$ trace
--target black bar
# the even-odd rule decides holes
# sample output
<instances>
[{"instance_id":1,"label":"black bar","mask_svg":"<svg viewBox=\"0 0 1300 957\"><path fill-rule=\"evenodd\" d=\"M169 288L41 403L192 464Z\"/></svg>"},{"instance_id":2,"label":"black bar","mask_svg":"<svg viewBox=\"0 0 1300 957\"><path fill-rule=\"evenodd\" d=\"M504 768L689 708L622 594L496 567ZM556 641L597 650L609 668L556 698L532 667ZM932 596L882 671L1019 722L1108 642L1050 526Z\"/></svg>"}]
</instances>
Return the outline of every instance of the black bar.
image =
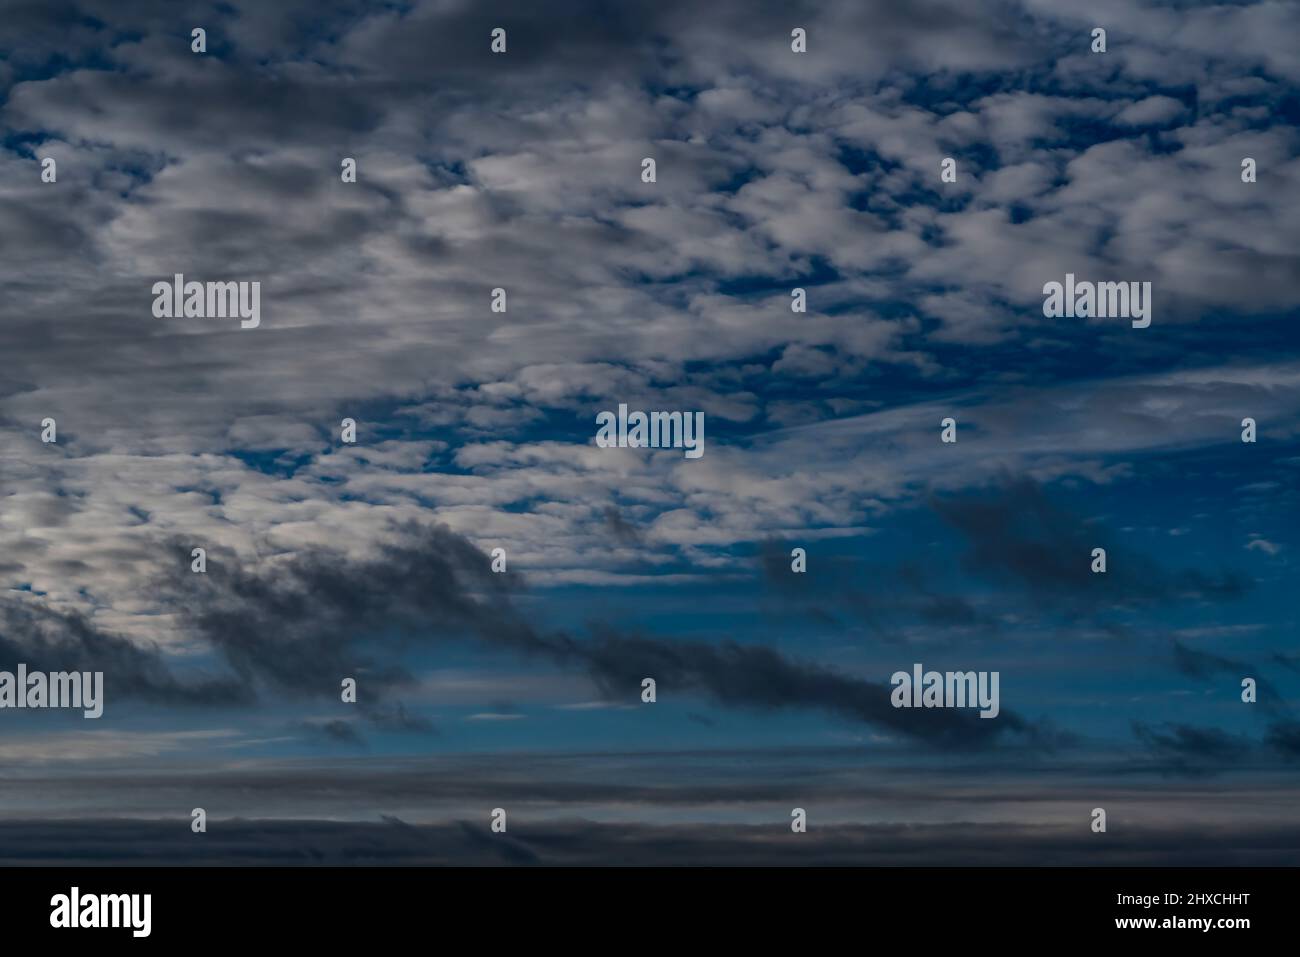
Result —
<instances>
[{"instance_id":1,"label":"black bar","mask_svg":"<svg viewBox=\"0 0 1300 957\"><path fill-rule=\"evenodd\" d=\"M1255 933L1280 934L1290 925L1295 870L1283 868L971 869L915 868L770 869L222 868L32 868L3 872L3 917L6 940L81 941L136 945L238 945L274 941L331 947L414 940L459 951L512 943L539 948L580 942L615 950L642 942L678 950L686 941L715 940L731 947L745 940L765 949L783 940L809 954L831 949L897 940L923 945L947 941L983 946L1008 942L1108 938L1152 942L1198 937L1231 946ZM83 904L88 895L150 894L149 935L135 938L128 911L120 927L51 927L52 898L75 887ZM1160 926L1167 921L1244 920L1249 926ZM1156 927L1116 926L1124 919L1154 920Z\"/></svg>"}]
</instances>

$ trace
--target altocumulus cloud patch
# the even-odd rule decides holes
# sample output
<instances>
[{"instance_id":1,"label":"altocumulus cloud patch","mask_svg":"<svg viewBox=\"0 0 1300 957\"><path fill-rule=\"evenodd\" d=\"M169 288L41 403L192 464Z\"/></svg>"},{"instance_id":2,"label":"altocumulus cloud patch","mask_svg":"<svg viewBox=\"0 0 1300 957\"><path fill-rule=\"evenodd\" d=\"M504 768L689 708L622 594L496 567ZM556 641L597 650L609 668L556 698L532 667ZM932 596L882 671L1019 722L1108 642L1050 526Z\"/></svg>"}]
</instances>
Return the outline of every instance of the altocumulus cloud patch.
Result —
<instances>
[{"instance_id":1,"label":"altocumulus cloud patch","mask_svg":"<svg viewBox=\"0 0 1300 957\"><path fill-rule=\"evenodd\" d=\"M1002 845L1008 864L1049 852L1074 863L1216 862L1183 850L1195 834L1258 862L1294 862L1294 824L1273 814L1297 755L1292 623L1300 367L1295 331L1299 187L1295 10L1272 2L1208 8L1121 3L1095 13L1060 3L575 4L572 16L527 4L111 3L15 7L0 26L0 286L0 714L19 807L38 816L21 856L123 860L136 840L149 860L236 862L256 852L335 863L672 863L671 845L700 863L965 863ZM156 806L171 767L214 767L204 793ZM629 788L620 758L653 764L664 793ZM887 768L905 783L896 795L871 790L856 774ZM497 765L506 752L534 771L530 792ZM262 816L290 822L259 839L234 821ZM1188 779L1211 780L1233 799L1197 801ZM107 793L105 807L81 805L72 783ZM311 795L346 792L348 814Z\"/></svg>"}]
</instances>

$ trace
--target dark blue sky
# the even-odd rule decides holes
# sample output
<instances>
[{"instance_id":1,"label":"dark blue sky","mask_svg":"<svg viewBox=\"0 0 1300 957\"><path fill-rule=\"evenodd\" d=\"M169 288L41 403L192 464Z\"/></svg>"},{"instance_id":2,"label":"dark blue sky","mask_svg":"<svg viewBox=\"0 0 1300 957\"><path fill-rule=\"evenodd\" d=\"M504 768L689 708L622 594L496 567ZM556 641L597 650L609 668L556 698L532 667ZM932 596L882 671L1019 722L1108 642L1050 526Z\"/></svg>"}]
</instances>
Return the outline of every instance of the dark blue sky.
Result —
<instances>
[{"instance_id":1,"label":"dark blue sky","mask_svg":"<svg viewBox=\"0 0 1300 957\"><path fill-rule=\"evenodd\" d=\"M79 847L88 815L164 822L204 805L212 817L399 824L479 828L504 800L542 835L586 823L626 826L648 862L655 835L676 834L710 860L783 860L744 827L788 829L789 807L803 806L862 853L893 827L916 825L910 859L946 863L1001 845L1007 863L1034 859L1036 846L1087 863L1089 809L1105 803L1120 824L1116 860L1158 863L1176 837L1205 832L1257 855L1295 855L1294 774L1300 751L1300 664L1294 603L1300 464L1300 139L1295 7L1120 3L1086 15L1070 3L576 4L563 15L525 3L0 3L0 668L104 670L105 717L0 710L11 819L49 824L47 848ZM889 676L914 664L1001 674L1001 716L936 718L888 708ZM596 447L596 414L619 408L705 413L705 453ZM178 273L197 281L261 282L261 321L153 317L151 286ZM1151 283L1152 320L1045 317L1043 285L1077 279ZM140 841L167 859L189 855L158 822ZM550 860L521 823L512 860ZM572 851L583 862L614 853L598 840ZM188 572L192 547L209 549L208 574ZM343 677L359 679L357 704L339 701ZM1089 572L1092 548L1107 548L1107 574ZM656 677L658 701L640 702L640 678ZM819 836L809 859L844 860ZM792 548L807 549L808 572L790 573ZM494 548L506 549L508 575L489 571ZM1259 701L1241 701L1242 678L1257 679ZM946 416L957 419L957 443L939 441ZM357 421L357 443L339 441L344 417ZM506 53L488 48L496 26L508 30ZM807 30L807 53L791 52L792 29ZM41 443L44 418L57 420L58 442ZM969 848L943 828L969 824Z\"/></svg>"}]
</instances>

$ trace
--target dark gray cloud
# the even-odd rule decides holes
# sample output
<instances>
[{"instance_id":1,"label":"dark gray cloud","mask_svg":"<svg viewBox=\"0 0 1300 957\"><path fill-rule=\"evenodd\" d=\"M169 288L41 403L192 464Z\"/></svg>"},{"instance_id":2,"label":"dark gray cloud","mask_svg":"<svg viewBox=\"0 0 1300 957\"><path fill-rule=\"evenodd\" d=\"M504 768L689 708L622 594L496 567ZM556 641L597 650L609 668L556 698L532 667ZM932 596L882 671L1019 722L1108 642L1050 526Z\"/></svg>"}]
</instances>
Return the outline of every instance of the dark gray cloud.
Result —
<instances>
[{"instance_id":1,"label":"dark gray cloud","mask_svg":"<svg viewBox=\"0 0 1300 957\"><path fill-rule=\"evenodd\" d=\"M230 551L211 551L206 575L192 575L186 570L158 583L173 597L186 629L218 653L245 682L316 695L337 694L343 677L357 677L375 697L413 682L410 672L367 649L367 643L391 653L416 638L422 641L480 636L504 643L527 643L530 630L505 599L520 584L515 574L492 574L490 558L464 538L441 526L398 528L373 557L357 559L326 548L307 548L284 560L250 565Z\"/></svg>"},{"instance_id":2,"label":"dark gray cloud","mask_svg":"<svg viewBox=\"0 0 1300 957\"><path fill-rule=\"evenodd\" d=\"M929 746L947 749L977 749L1003 743L1048 751L1072 743L1073 735L1053 729L1049 723L1031 721L1004 707L994 720L981 719L976 712L956 709L895 709L890 702L890 684L843 675L815 665L793 661L770 648L728 641L713 643L656 640L599 629L594 639L578 644L566 640L554 650L563 660L571 656L583 662L609 695L630 700L643 677L656 677L660 696L675 688L703 691L723 706L764 710L797 708L822 710L845 719L888 730Z\"/></svg>"},{"instance_id":3,"label":"dark gray cloud","mask_svg":"<svg viewBox=\"0 0 1300 957\"><path fill-rule=\"evenodd\" d=\"M888 683L838 673L819 665L793 660L771 648L732 641L682 641L631 634L596 622L587 638L543 630L514 607L510 597L522 584L516 573L493 574L489 557L464 538L441 526L410 526L397 530L371 557L355 558L323 548L304 549L285 559L250 565L224 549L210 551L206 574L193 574L180 562L156 581L155 589L171 598L182 633L209 650L235 674L211 687L228 690L224 704L248 700L260 690L319 700L337 699L343 677L358 678L358 707L377 727L429 731L427 723L409 715L397 697L414 679L398 662L404 652L459 639L586 672L612 700L636 702L644 677L655 677L661 694L702 693L723 706L755 710L814 709L943 749L981 748L1004 742L1048 750L1069 742L1072 737L1004 708L995 720L982 719L972 710L893 708ZM116 695L154 697L160 688L182 689L159 658L147 656L122 639L90 634L76 616L55 617L55 640L29 649L30 667L48 667L52 661L105 661L106 680ZM82 659L79 652L93 645L99 658ZM121 668L105 656L111 649L124 658ZM172 554L189 559L179 543L171 543ZM205 703L218 704L224 700L210 690Z\"/></svg>"},{"instance_id":4,"label":"dark gray cloud","mask_svg":"<svg viewBox=\"0 0 1300 957\"><path fill-rule=\"evenodd\" d=\"M1174 641L1173 646L1173 662L1177 671L1189 677L1204 681L1210 681L1220 676L1226 677L1233 688L1239 691L1241 679L1249 677L1256 681L1257 700L1254 706L1267 713L1274 714L1287 711L1286 699L1275 686L1260 676L1258 669L1248 663L1192 648L1180 641Z\"/></svg>"},{"instance_id":5,"label":"dark gray cloud","mask_svg":"<svg viewBox=\"0 0 1300 957\"><path fill-rule=\"evenodd\" d=\"M1255 745L1250 741L1217 728L1175 724L1155 727L1136 721L1133 726L1134 737L1153 752L1173 761L1173 768L1183 773L1198 774L1221 770L1238 764L1249 758Z\"/></svg>"},{"instance_id":6,"label":"dark gray cloud","mask_svg":"<svg viewBox=\"0 0 1300 957\"><path fill-rule=\"evenodd\" d=\"M1179 672L1190 677L1205 680L1222 674L1249 677L1254 670L1247 663L1191 648L1181 641L1174 641L1173 646L1173 657L1175 666Z\"/></svg>"},{"instance_id":7,"label":"dark gray cloud","mask_svg":"<svg viewBox=\"0 0 1300 957\"><path fill-rule=\"evenodd\" d=\"M1292 719L1283 719L1270 724L1266 738L1267 744L1289 760L1300 760L1300 721Z\"/></svg>"},{"instance_id":8,"label":"dark gray cloud","mask_svg":"<svg viewBox=\"0 0 1300 957\"><path fill-rule=\"evenodd\" d=\"M1020 586L1040 600L1061 603L1075 614L1095 613L1113 606L1153 605L1181 600L1216 602L1240 598L1249 590L1250 580L1233 570L1209 573L1195 569L1166 570L1148 557L1126 549L1102 524L1085 522L1053 503L1039 483L1023 478L1005 480L986 490L952 497L931 497L931 507L944 521L963 536L968 546L963 565L973 574ZM1099 546L1107 550L1107 571L1103 574L1091 572L1091 551Z\"/></svg>"},{"instance_id":9,"label":"dark gray cloud","mask_svg":"<svg viewBox=\"0 0 1300 957\"><path fill-rule=\"evenodd\" d=\"M389 815L376 822L209 820L209 831L196 840L184 816L172 821L97 820L0 822L0 861L6 866L43 865L325 865L490 866L532 864L559 866L597 865L684 866L1040 866L1045 859L1059 866L1290 866L1300 859L1300 829L1282 825L1218 824L1205 827L1194 842L1180 829L1151 826L1127 827L1115 815L1103 843L1083 823L1072 826L997 824L811 826L807 834L791 835L787 821L777 820L766 826L702 824L663 826L578 821L537 823L511 818L507 834L492 834L483 823L465 821L434 825L411 824Z\"/></svg>"},{"instance_id":10,"label":"dark gray cloud","mask_svg":"<svg viewBox=\"0 0 1300 957\"><path fill-rule=\"evenodd\" d=\"M903 556L894 564L870 562L849 555L820 553L816 545L803 544L810 564L804 574L792 571L791 551L796 542L768 539L758 544L758 565L772 609L794 619L802 617L826 625L841 625L857 620L868 626L873 637L892 643L903 641L906 629L918 623L927 627L926 640L935 641L947 637L950 643L990 636L996 631L996 622L965 596L943 588L934 579L933 574L911 557Z\"/></svg>"},{"instance_id":11,"label":"dark gray cloud","mask_svg":"<svg viewBox=\"0 0 1300 957\"><path fill-rule=\"evenodd\" d=\"M279 688L334 694L340 676L360 672L376 696L398 689L410 677L393 664L383 668L365 656L365 640L389 635L385 647L394 651L409 643L468 637L499 649L585 670L613 700L637 701L643 678L655 677L661 694L702 692L725 706L762 710L796 708L823 710L850 720L884 728L941 748L980 747L1005 739L1048 748L1068 739L1005 708L995 721L946 709L897 710L889 702L890 685L838 674L818 666L790 660L773 649L727 641L708 643L644 637L596 623L587 639L541 629L514 609L509 597L520 581L512 574L493 574L490 558L462 537L440 527L410 527L382 546L374 558L354 560L322 550L304 551L274 566L249 569L231 555L214 557L208 575L178 577L178 604L187 623L246 679L266 681Z\"/></svg>"},{"instance_id":12,"label":"dark gray cloud","mask_svg":"<svg viewBox=\"0 0 1300 957\"><path fill-rule=\"evenodd\" d=\"M1270 660L1288 670L1294 673L1300 673L1300 656L1282 653L1278 652L1270 656Z\"/></svg>"},{"instance_id":13,"label":"dark gray cloud","mask_svg":"<svg viewBox=\"0 0 1300 957\"><path fill-rule=\"evenodd\" d=\"M1145 767L1072 754L1066 760L1030 762L1009 754L946 755L928 763L849 748L772 749L417 755L332 755L327 759L229 759L170 762L104 761L101 767L23 763L6 793L11 819L0 825L0 858L7 863L97 862L102 863L455 864L955 864L1122 863L1295 863L1298 853L1296 824L1285 811L1296 799L1293 778L1245 761L1210 787L1186 774L1186 760L1165 754ZM1108 841L1100 843L1089 829L1090 810L1098 805L1108 809ZM208 833L198 838L189 831L189 810L196 805L208 810ZM809 811L808 834L791 835L788 816L795 805ZM487 825L496 806L508 811L507 835L493 834ZM106 819L104 807L130 807L135 821Z\"/></svg>"},{"instance_id":14,"label":"dark gray cloud","mask_svg":"<svg viewBox=\"0 0 1300 957\"><path fill-rule=\"evenodd\" d=\"M624 519L620 511L615 506L608 506L603 513L606 526L617 542L624 545L642 545L642 537L637 527Z\"/></svg>"},{"instance_id":15,"label":"dark gray cloud","mask_svg":"<svg viewBox=\"0 0 1300 957\"><path fill-rule=\"evenodd\" d=\"M1226 678L1235 695L1240 689L1242 679L1249 677L1256 681L1256 700L1248 706L1269 719L1264 736L1264 743L1289 761L1300 755L1300 723L1295 719L1287 698L1250 664L1192 648L1177 640L1173 644L1173 657L1175 669L1186 676L1208 683L1221 677ZM1219 748L1223 751L1218 757L1227 757L1230 736L1210 729L1188 729L1188 733L1176 733L1173 737L1165 736L1158 738L1153 733L1139 734L1159 750L1183 751L1186 757L1211 757L1207 749ZM1232 747L1239 749L1245 746L1239 739ZM1189 753L1199 750L1199 755Z\"/></svg>"},{"instance_id":16,"label":"dark gray cloud","mask_svg":"<svg viewBox=\"0 0 1300 957\"><path fill-rule=\"evenodd\" d=\"M108 697L137 698L160 706L197 708L242 705L254 701L252 690L232 676L177 676L170 661L159 650L144 646L98 628L79 614L55 611L33 601L0 596L0 668L11 672L22 662L32 671L104 671Z\"/></svg>"},{"instance_id":17,"label":"dark gray cloud","mask_svg":"<svg viewBox=\"0 0 1300 957\"><path fill-rule=\"evenodd\" d=\"M301 722L297 727L308 739L317 739L336 744L365 747L365 739L351 722L337 719L319 722Z\"/></svg>"}]
</instances>

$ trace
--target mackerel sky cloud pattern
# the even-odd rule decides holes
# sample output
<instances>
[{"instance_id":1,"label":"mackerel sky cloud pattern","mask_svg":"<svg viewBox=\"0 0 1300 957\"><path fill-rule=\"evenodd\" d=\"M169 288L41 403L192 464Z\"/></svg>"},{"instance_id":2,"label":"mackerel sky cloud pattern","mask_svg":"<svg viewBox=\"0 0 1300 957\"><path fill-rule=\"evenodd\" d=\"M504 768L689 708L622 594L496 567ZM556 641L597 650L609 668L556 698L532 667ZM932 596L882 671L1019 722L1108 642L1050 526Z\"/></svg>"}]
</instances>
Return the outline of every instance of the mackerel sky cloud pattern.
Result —
<instances>
[{"instance_id":1,"label":"mackerel sky cloud pattern","mask_svg":"<svg viewBox=\"0 0 1300 957\"><path fill-rule=\"evenodd\" d=\"M1300 863L1294 772L1300 759L1300 674L1294 645L1300 458L1300 16L1291 3L997 2L492 2L0 0L0 670L103 672L103 716L87 722L77 709L0 709L6 792L0 859L199 862L313 858L326 863L662 863L665 836L717 863L1036 863L1045 851L1061 863ZM891 707L890 676L919 662L940 672L999 672L1001 711ZM597 442L598 415L622 408L699 416L703 451ZM1149 282L1149 326L1116 315L1044 314L1044 285ZM155 312L153 286L176 278L231 287L249 311ZM767 844L763 828L789 836L791 807L808 808L806 844ZM262 848L229 819L269 821ZM1087 825L1098 805L1111 819L1104 849ZM493 807L510 809L509 837L488 830ZM194 805L208 809L208 834L189 830ZM362 833L374 857L349 857Z\"/></svg>"}]
</instances>

